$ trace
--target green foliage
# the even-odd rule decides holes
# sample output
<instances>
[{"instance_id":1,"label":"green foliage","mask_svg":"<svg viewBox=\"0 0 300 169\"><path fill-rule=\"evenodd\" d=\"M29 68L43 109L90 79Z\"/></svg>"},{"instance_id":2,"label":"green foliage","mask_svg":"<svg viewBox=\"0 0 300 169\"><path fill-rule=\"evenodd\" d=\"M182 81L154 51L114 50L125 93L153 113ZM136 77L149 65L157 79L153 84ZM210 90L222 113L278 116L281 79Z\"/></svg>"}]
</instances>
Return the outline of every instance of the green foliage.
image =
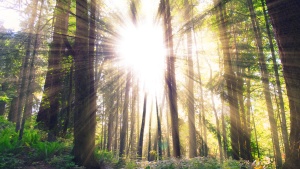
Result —
<instances>
[{"instance_id":1,"label":"green foliage","mask_svg":"<svg viewBox=\"0 0 300 169\"><path fill-rule=\"evenodd\" d=\"M135 161L126 161L125 165L125 169L134 169L138 168L138 166Z\"/></svg>"},{"instance_id":2,"label":"green foliage","mask_svg":"<svg viewBox=\"0 0 300 169\"><path fill-rule=\"evenodd\" d=\"M22 141L23 144L27 146L32 146L38 144L38 143L41 139L41 136L38 130L30 129L32 130L24 130Z\"/></svg>"},{"instance_id":3,"label":"green foliage","mask_svg":"<svg viewBox=\"0 0 300 169\"><path fill-rule=\"evenodd\" d=\"M234 160L230 159L228 159L224 161L222 165L222 169L242 169L246 168L244 169L248 168L247 165L249 165L247 162Z\"/></svg>"},{"instance_id":4,"label":"green foliage","mask_svg":"<svg viewBox=\"0 0 300 169\"><path fill-rule=\"evenodd\" d=\"M11 153L0 153L0 169L14 169L20 166L24 166L24 160L18 158L15 154Z\"/></svg>"},{"instance_id":5,"label":"green foliage","mask_svg":"<svg viewBox=\"0 0 300 169\"><path fill-rule=\"evenodd\" d=\"M147 165L147 166L143 168L154 169L245 169L249 167L249 162L245 161L238 161L230 159L226 160L222 163L220 163L217 159L213 158L201 157L195 157L197 158L187 159L182 159L180 160L176 159L172 159L161 161Z\"/></svg>"},{"instance_id":6,"label":"green foliage","mask_svg":"<svg viewBox=\"0 0 300 169\"><path fill-rule=\"evenodd\" d=\"M113 152L111 152L104 150L96 150L95 155L98 160L102 163L110 165L116 165L118 162L118 160L114 158L114 156Z\"/></svg>"},{"instance_id":7,"label":"green foliage","mask_svg":"<svg viewBox=\"0 0 300 169\"><path fill-rule=\"evenodd\" d=\"M56 167L58 169L65 169L74 168L78 166L72 161L74 157L71 155L67 155L61 154L63 155L55 156L54 154L53 158L50 159L49 162L50 165Z\"/></svg>"},{"instance_id":8,"label":"green foliage","mask_svg":"<svg viewBox=\"0 0 300 169\"><path fill-rule=\"evenodd\" d=\"M68 144L70 140L64 140L64 142L49 142L43 141L43 136L46 134L36 129L29 128L31 126L26 125L23 136L22 140L19 140L19 135L15 131L15 125L12 123L4 119L4 117L0 117L0 168L19 168L25 165L34 165L35 162L42 161L47 162L51 165L57 168L63 169L74 168L78 168L73 161L72 161L74 157L70 155L71 144Z\"/></svg>"},{"instance_id":9,"label":"green foliage","mask_svg":"<svg viewBox=\"0 0 300 169\"><path fill-rule=\"evenodd\" d=\"M64 147L64 145L63 143L55 142L38 142L37 144L33 145L33 147L35 151L35 157L38 159L47 159L53 157L55 155L59 155L62 151Z\"/></svg>"},{"instance_id":10,"label":"green foliage","mask_svg":"<svg viewBox=\"0 0 300 169\"><path fill-rule=\"evenodd\" d=\"M13 151L16 150L20 147L20 143L18 140L18 133L15 132L14 129L15 131L14 125L10 122L5 120L4 117L0 117L0 154L5 153L15 152Z\"/></svg>"}]
</instances>

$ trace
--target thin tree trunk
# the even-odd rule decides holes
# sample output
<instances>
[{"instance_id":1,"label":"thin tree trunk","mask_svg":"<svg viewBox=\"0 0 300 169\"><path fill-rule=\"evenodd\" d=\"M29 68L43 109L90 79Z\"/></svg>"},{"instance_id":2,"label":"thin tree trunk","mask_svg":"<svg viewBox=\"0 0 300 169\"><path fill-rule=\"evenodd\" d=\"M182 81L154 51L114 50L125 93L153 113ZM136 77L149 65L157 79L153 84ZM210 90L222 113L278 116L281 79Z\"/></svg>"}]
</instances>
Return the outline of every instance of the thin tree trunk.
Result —
<instances>
[{"instance_id":1,"label":"thin tree trunk","mask_svg":"<svg viewBox=\"0 0 300 169\"><path fill-rule=\"evenodd\" d=\"M223 155L222 146L221 136L220 131L221 133L219 121L216 108L215 105L214 97L213 93L213 89L212 88L210 92L211 96L212 106L215 118L216 124L217 136L219 151L220 159L222 163L223 159ZM212 70L210 65L209 64L210 72L210 81L212 81Z\"/></svg>"},{"instance_id":2,"label":"thin tree trunk","mask_svg":"<svg viewBox=\"0 0 300 169\"><path fill-rule=\"evenodd\" d=\"M252 114L252 118L254 130L256 144L256 148L258 155L258 159L260 159L261 155L260 157L259 144L257 136L257 133L255 121L254 117Z\"/></svg>"},{"instance_id":3,"label":"thin tree trunk","mask_svg":"<svg viewBox=\"0 0 300 169\"><path fill-rule=\"evenodd\" d=\"M40 26L40 20L42 12L43 5L44 1L42 1L40 8L36 32L36 35L34 39L34 43L33 47L32 58L30 62L29 73L26 95L27 96L25 106L21 124L21 126L19 134L19 140L21 140L23 136L23 133L25 125L27 119L29 119L32 113L33 101L33 96L35 80L35 70L34 66L35 60L36 55L38 46L38 38ZM37 5L36 3L36 7L34 10L37 14ZM37 1L36 2L37 4Z\"/></svg>"},{"instance_id":4,"label":"thin tree trunk","mask_svg":"<svg viewBox=\"0 0 300 169\"><path fill-rule=\"evenodd\" d=\"M177 95L177 91L175 73L175 57L173 49L173 39L171 19L170 8L169 0L162 0L161 3L163 11L164 12L163 17L165 33L165 38L166 48L168 49L167 56L167 71L166 82L168 90L169 102L171 117L172 134L173 148L173 157L177 158L181 158L180 147L179 133L178 118Z\"/></svg>"},{"instance_id":5,"label":"thin tree trunk","mask_svg":"<svg viewBox=\"0 0 300 169\"><path fill-rule=\"evenodd\" d=\"M125 148L127 141L126 141L128 126L128 119L129 95L131 77L131 73L129 72L128 72L126 80L125 93L124 104L122 116L123 116L122 125L122 127L120 133L120 143L119 156L121 157L126 153L125 150L126 150Z\"/></svg>"},{"instance_id":6,"label":"thin tree trunk","mask_svg":"<svg viewBox=\"0 0 300 169\"><path fill-rule=\"evenodd\" d=\"M188 99L187 100L188 116L189 136L189 157L192 158L197 156L196 141L195 117L194 98L194 65L192 57L192 36L191 32L192 30L192 26L190 25L186 28L187 44L187 64L188 68L187 77L187 90L188 90L187 94ZM191 13L193 9L194 8L191 8L188 0L185 0L184 3L186 7L185 12L185 18L188 22L191 18Z\"/></svg>"},{"instance_id":7,"label":"thin tree trunk","mask_svg":"<svg viewBox=\"0 0 300 169\"><path fill-rule=\"evenodd\" d=\"M251 93L250 89L251 85L250 80L252 80L248 77L246 82L247 90L247 95L246 97L247 101L246 106L247 104L246 119L246 132L245 141L247 153L247 159L250 159L248 160L253 161L253 158L251 154ZM249 66L248 68L248 73L249 77L251 73L251 70Z\"/></svg>"},{"instance_id":8,"label":"thin tree trunk","mask_svg":"<svg viewBox=\"0 0 300 169\"><path fill-rule=\"evenodd\" d=\"M131 147L131 151L130 156L133 158L135 158L136 154L135 151L136 153L135 147L136 149L136 144L135 127L136 111L136 102L138 90L138 86L136 86L132 91L132 103L131 114L131 118L130 122L131 122L130 130L131 130L130 134L129 143ZM129 147L128 150L129 152Z\"/></svg>"},{"instance_id":9,"label":"thin tree trunk","mask_svg":"<svg viewBox=\"0 0 300 169\"><path fill-rule=\"evenodd\" d=\"M151 143L152 145L151 138L151 132L152 118L152 106L153 106L151 102L151 109L149 115L149 124L148 139L148 161L153 161L153 160L151 156Z\"/></svg>"},{"instance_id":10,"label":"thin tree trunk","mask_svg":"<svg viewBox=\"0 0 300 169\"><path fill-rule=\"evenodd\" d=\"M19 131L21 128L21 123L22 114L24 106L24 102L27 95L26 94L28 84L29 72L29 65L31 57L31 45L33 37L33 33L35 18L36 20L37 10L37 0L36 0L32 2L33 6L34 7L32 12L31 15L29 23L29 35L26 44L26 48L24 61L22 67L23 65L23 74L21 82L21 86L19 96L18 109L16 127L16 131Z\"/></svg>"},{"instance_id":11,"label":"thin tree trunk","mask_svg":"<svg viewBox=\"0 0 300 169\"><path fill-rule=\"evenodd\" d=\"M222 98L222 110L221 114L222 128L223 145L224 158L226 159L228 155L228 146L227 139L226 124L224 114L224 101Z\"/></svg>"},{"instance_id":12,"label":"thin tree trunk","mask_svg":"<svg viewBox=\"0 0 300 169\"><path fill-rule=\"evenodd\" d=\"M137 154L139 159L142 159L143 141L144 134L145 122L146 114L147 98L147 94L145 94L144 98L143 111L142 120L140 132L138 147L138 151Z\"/></svg>"},{"instance_id":13,"label":"thin tree trunk","mask_svg":"<svg viewBox=\"0 0 300 169\"><path fill-rule=\"evenodd\" d=\"M118 87L117 91L117 102L115 116L115 124L114 137L115 135L114 142L114 150L116 154L119 154L117 153L118 151L117 152L118 148L118 130L119 118L119 114L120 98L122 97L122 93L121 95L120 91ZM119 79L118 81L118 85L119 87ZM116 157L120 157L117 155L116 155Z\"/></svg>"},{"instance_id":14,"label":"thin tree trunk","mask_svg":"<svg viewBox=\"0 0 300 169\"><path fill-rule=\"evenodd\" d=\"M106 113L110 114L108 116L108 129L107 133L108 132L107 136L108 142L107 140L107 145L106 149L109 151L113 150L112 149L113 131L113 127L115 116L115 112L113 111L116 111L112 108L110 108L108 112ZM111 103L113 101L109 101L110 103L109 107L113 107L115 106ZM109 100L111 100L110 98Z\"/></svg>"},{"instance_id":15,"label":"thin tree trunk","mask_svg":"<svg viewBox=\"0 0 300 169\"><path fill-rule=\"evenodd\" d=\"M64 136L67 132L67 130L69 126L70 121L70 117L72 109L72 100L73 100L72 98L73 94L72 96L73 91L72 93L73 85L73 79L74 81L73 77L74 65L72 61L72 64L70 68L70 71L68 77L68 87L67 91L68 89L67 103L66 114L66 118L63 126L63 130Z\"/></svg>"},{"instance_id":16,"label":"thin tree trunk","mask_svg":"<svg viewBox=\"0 0 300 169\"><path fill-rule=\"evenodd\" d=\"M157 133L158 149L158 160L162 160L162 138L161 123L161 114L159 117L159 112L157 111L159 111L158 107L157 98L156 99L156 107L157 123Z\"/></svg>"},{"instance_id":17,"label":"thin tree trunk","mask_svg":"<svg viewBox=\"0 0 300 169\"><path fill-rule=\"evenodd\" d=\"M10 104L10 108L8 118L8 120L15 123L16 121L17 106L18 104L18 97L13 97L11 102Z\"/></svg>"}]
</instances>

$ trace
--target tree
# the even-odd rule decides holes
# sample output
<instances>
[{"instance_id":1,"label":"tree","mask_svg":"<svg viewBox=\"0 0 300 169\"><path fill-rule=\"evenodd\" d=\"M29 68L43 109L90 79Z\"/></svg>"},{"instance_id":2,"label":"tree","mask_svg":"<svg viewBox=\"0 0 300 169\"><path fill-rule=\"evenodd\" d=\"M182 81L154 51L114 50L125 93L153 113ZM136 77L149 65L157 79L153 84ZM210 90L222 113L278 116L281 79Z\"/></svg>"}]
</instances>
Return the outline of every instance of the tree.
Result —
<instances>
[{"instance_id":1,"label":"tree","mask_svg":"<svg viewBox=\"0 0 300 169\"><path fill-rule=\"evenodd\" d=\"M187 95L188 99L187 100L188 109L189 137L189 157L191 158L196 157L197 153L196 144L196 137L195 118L194 97L194 65L192 57L192 25L188 25L186 29L187 43L187 50L188 48L187 55L187 60L188 70L187 77L188 75L187 86L187 91L188 89ZM184 1L186 7L185 12L185 17L187 21L191 20L192 16L192 12L193 8L190 7L191 5L188 0Z\"/></svg>"},{"instance_id":2,"label":"tree","mask_svg":"<svg viewBox=\"0 0 300 169\"><path fill-rule=\"evenodd\" d=\"M29 76L29 72L30 66L29 68L30 59L32 59L31 54L31 45L33 41L34 24L36 19L37 11L37 0L35 0L33 3L34 10L32 12L30 17L29 26L29 32L26 44L25 55L23 64L21 70L23 71L22 75L21 79L22 77L20 88L19 98L18 105L17 119L16 126L16 131L19 131L21 128L21 119L24 107L24 102L27 96L26 93L28 85Z\"/></svg>"},{"instance_id":3,"label":"tree","mask_svg":"<svg viewBox=\"0 0 300 169\"><path fill-rule=\"evenodd\" d=\"M168 49L167 54L167 63L166 82L168 90L168 96L170 109L171 119L172 134L173 148L173 156L176 158L180 158L181 155L180 150L179 132L178 121L178 117L177 96L177 91L175 75L175 57L173 49L173 43L171 17L169 0L161 0L160 2L162 15L164 24L165 34L165 40L166 48Z\"/></svg>"},{"instance_id":4,"label":"tree","mask_svg":"<svg viewBox=\"0 0 300 169\"><path fill-rule=\"evenodd\" d=\"M84 166L88 168L99 168L99 165L96 161L94 156L95 142L96 116L96 111L91 109L94 97L90 97L90 90L92 83L91 83L89 67L89 56L86 56L89 50L89 26L88 22L89 18L88 13L88 5L87 0L76 0L76 29L74 49L75 55L74 54L75 75L75 100L74 125L74 154L76 163Z\"/></svg>"},{"instance_id":5,"label":"tree","mask_svg":"<svg viewBox=\"0 0 300 169\"><path fill-rule=\"evenodd\" d=\"M232 67L233 67L229 49L229 39L228 35L225 21L226 19L226 12L225 5L224 3L220 3L218 7L219 15L218 13L219 23L220 21L219 29L220 35L219 35L222 46L224 61L224 78L226 82L227 94L227 98L229 103L230 111L230 135L231 139L232 155L233 159L239 160L239 144L240 128L236 122L240 120L238 108L238 102L236 90L236 78Z\"/></svg>"},{"instance_id":6,"label":"tree","mask_svg":"<svg viewBox=\"0 0 300 169\"><path fill-rule=\"evenodd\" d=\"M120 144L119 155L121 158L124 153L125 155L125 149L127 137L128 123L128 118L129 100L129 94L131 82L131 72L128 72L127 74L125 90L124 103L122 117L123 115L122 126L120 133Z\"/></svg>"},{"instance_id":7,"label":"tree","mask_svg":"<svg viewBox=\"0 0 300 169\"><path fill-rule=\"evenodd\" d=\"M300 5L299 1L295 0L278 1L274 0L267 0L266 2L276 38L279 50L280 57L283 67L283 71L289 103L290 113L290 149L286 156L286 161L283 166L284 169L295 169L300 167L300 150L299 152L300 140L299 134L300 132L300 90L299 86L300 82L299 76L300 70L300 28L300 15L299 11Z\"/></svg>"},{"instance_id":8,"label":"tree","mask_svg":"<svg viewBox=\"0 0 300 169\"><path fill-rule=\"evenodd\" d=\"M144 98L143 111L142 120L140 132L138 146L138 153L137 151L138 158L142 159L143 141L145 126L146 111L147 109L146 110L147 102L147 93L145 93Z\"/></svg>"},{"instance_id":9,"label":"tree","mask_svg":"<svg viewBox=\"0 0 300 169\"><path fill-rule=\"evenodd\" d=\"M68 19L70 4L71 1L58 0L54 12L54 16L55 20L54 21L53 40L51 44L49 57L48 60L48 68L44 87L44 91L42 100L40 108L37 117L37 121L42 123L44 129L49 130L48 136L48 140L52 141L56 140L56 137L58 133L57 128L58 120L58 116L61 108L62 88L63 83L62 82L62 78L63 74L62 69L62 61L66 54L65 51L66 46L65 45L63 36L66 36L68 28Z\"/></svg>"}]
</instances>

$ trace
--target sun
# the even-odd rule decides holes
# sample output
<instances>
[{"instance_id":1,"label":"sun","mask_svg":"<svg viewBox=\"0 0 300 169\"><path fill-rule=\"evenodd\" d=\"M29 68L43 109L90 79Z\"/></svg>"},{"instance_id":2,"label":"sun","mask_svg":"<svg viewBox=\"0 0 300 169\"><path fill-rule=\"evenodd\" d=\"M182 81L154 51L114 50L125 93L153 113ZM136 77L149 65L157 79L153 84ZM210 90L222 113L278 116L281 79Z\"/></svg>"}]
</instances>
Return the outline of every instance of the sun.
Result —
<instances>
[{"instance_id":1,"label":"sun","mask_svg":"<svg viewBox=\"0 0 300 169\"><path fill-rule=\"evenodd\" d=\"M142 88L148 92L162 92L163 86L164 73L165 67L165 56L166 50L165 50L163 34L162 29L158 26L153 25L144 23L145 24L134 25L128 26L123 30L121 32L121 36L118 47L118 52L120 56L122 64L127 68L131 70L133 74L139 81Z\"/></svg>"}]
</instances>

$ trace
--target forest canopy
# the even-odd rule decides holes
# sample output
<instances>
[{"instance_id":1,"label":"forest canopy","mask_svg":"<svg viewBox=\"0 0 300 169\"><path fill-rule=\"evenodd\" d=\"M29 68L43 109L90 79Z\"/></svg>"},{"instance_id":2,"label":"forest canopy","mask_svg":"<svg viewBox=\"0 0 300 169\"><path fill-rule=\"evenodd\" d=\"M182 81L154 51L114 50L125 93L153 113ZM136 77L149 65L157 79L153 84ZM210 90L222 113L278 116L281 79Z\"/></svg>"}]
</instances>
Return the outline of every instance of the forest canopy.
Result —
<instances>
[{"instance_id":1,"label":"forest canopy","mask_svg":"<svg viewBox=\"0 0 300 169\"><path fill-rule=\"evenodd\" d=\"M300 3L296 0L123 0L3 0L0 5L0 168L34 167L39 168L208 168L257 168L296 169L300 168L300 47Z\"/></svg>"}]
</instances>

